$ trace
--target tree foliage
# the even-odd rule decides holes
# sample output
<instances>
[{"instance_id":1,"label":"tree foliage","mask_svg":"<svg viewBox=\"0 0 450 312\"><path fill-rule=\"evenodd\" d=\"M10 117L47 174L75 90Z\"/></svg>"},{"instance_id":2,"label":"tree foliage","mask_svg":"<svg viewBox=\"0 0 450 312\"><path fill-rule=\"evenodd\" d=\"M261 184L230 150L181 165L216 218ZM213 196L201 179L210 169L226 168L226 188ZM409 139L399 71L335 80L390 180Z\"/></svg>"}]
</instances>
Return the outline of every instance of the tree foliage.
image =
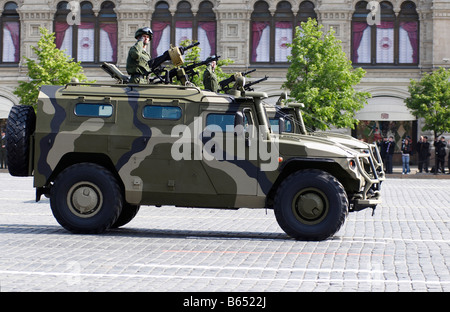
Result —
<instances>
[{"instance_id":1,"label":"tree foliage","mask_svg":"<svg viewBox=\"0 0 450 312\"><path fill-rule=\"evenodd\" d=\"M326 35L322 31L323 25L318 25L316 19L308 19L308 21L301 24L301 28L297 26L293 43L288 45L292 48L291 54L287 59L291 63L288 70L286 80L282 87L290 90L290 96L296 100L305 104L303 111L305 123L312 128L326 129L333 125L339 128L348 127L353 128L358 121L354 118L355 112L361 109L367 102L367 98L371 97L370 93L355 91L354 86L358 84L365 74L363 68L354 68L342 49L341 41L337 40L332 29Z\"/></svg>"},{"instance_id":2,"label":"tree foliage","mask_svg":"<svg viewBox=\"0 0 450 312\"><path fill-rule=\"evenodd\" d=\"M424 118L425 125L421 130L433 130L436 139L445 132L450 132L450 71L442 67L430 73L426 73L420 81L412 80L411 79L409 88L410 96L405 101L406 105L411 111L414 116L420 118Z\"/></svg>"},{"instance_id":3,"label":"tree foliage","mask_svg":"<svg viewBox=\"0 0 450 312\"><path fill-rule=\"evenodd\" d=\"M86 77L83 72L80 62L75 62L67 54L56 47L55 42L55 34L50 32L45 28L40 28L41 37L36 46L32 46L32 50L37 56L37 60L25 58L28 71L29 81L19 81L19 86L15 89L14 94L20 97L20 104L36 106L40 86L45 85L63 85L71 82L72 78L76 78L80 81L86 81Z\"/></svg>"}]
</instances>

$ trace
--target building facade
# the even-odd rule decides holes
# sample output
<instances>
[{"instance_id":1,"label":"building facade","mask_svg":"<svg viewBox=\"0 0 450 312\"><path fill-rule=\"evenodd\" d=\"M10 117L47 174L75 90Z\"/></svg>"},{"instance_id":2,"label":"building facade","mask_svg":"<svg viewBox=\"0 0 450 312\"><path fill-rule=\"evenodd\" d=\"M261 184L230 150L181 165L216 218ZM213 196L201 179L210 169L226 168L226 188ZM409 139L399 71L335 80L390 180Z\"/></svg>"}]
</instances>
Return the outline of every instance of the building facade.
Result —
<instances>
[{"instance_id":1,"label":"building facade","mask_svg":"<svg viewBox=\"0 0 450 312\"><path fill-rule=\"evenodd\" d=\"M199 40L203 58L215 54L234 60L234 64L225 70L230 72L258 69L251 77L257 78L269 75L270 79L258 85L258 89L274 97L279 94L289 65L286 58L290 51L286 44L291 42L296 26L310 18L314 18L324 25L324 32L334 28L336 38L342 41L342 47L355 66L362 66L368 72L357 89L370 92L373 96L368 103L356 116L361 122L352 134L357 137L371 142L382 136L393 135L397 142L409 135L414 141L423 134L421 121L412 116L404 104L404 99L409 96L408 89L410 79L420 79L422 74L440 66L450 67L450 0L400 0L378 1L342 0L224 0L189 0L183 1L163 0L110 0L70 1L48 0L0 0L0 127L4 127L10 107L20 101L12 92L21 80L27 80L27 75L24 57L33 58L32 48L40 38L39 28L44 27L55 32L57 46L83 65L87 77L98 82L112 82L111 78L101 70L99 65L105 61L114 63L124 71L128 50L135 43L134 34L139 27L150 26L155 34L149 51L156 56L168 49L170 43L177 44L184 39Z\"/></svg>"}]
</instances>

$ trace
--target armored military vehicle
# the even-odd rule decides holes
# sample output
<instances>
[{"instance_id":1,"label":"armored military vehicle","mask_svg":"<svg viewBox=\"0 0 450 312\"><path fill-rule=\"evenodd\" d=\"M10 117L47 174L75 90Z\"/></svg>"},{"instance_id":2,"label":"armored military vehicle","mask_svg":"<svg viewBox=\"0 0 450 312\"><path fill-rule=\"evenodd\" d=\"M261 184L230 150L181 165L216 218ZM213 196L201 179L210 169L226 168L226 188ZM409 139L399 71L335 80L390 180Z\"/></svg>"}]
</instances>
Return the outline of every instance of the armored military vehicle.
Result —
<instances>
[{"instance_id":1,"label":"armored military vehicle","mask_svg":"<svg viewBox=\"0 0 450 312\"><path fill-rule=\"evenodd\" d=\"M272 130L263 100L267 95L262 92L250 92L237 85L232 95L209 92L186 83L176 86L162 76L164 83L134 85L124 82L117 84L70 83L64 86L43 86L40 91L36 113L30 106L14 106L9 115L7 131L9 169L13 176L33 176L37 202L44 195L50 198L51 209L57 221L65 228L74 233L98 233L125 225L132 220L142 205L218 208L222 209L259 208L273 209L280 227L292 238L306 240L323 240L335 234L343 224L348 212L374 207L381 202L380 181L374 167L365 165L372 162L372 155L349 148L324 137L279 135ZM121 77L122 73L116 73L114 78ZM182 65L176 71L184 70Z\"/></svg>"},{"instance_id":2,"label":"armored military vehicle","mask_svg":"<svg viewBox=\"0 0 450 312\"><path fill-rule=\"evenodd\" d=\"M288 102L288 95L283 91L275 105L266 103L265 107L272 128L275 133L283 133L289 135L297 135L302 136L306 135L325 138L334 142L339 143L347 147L355 150L361 153L370 153L372 157L365 159L365 166L374 166L373 172L375 172L378 180L383 181L385 180L385 174L380 153L376 144L370 144L356 139L348 135L327 131L315 131L304 124L301 108L305 107L303 103L297 103L290 98Z\"/></svg>"}]
</instances>

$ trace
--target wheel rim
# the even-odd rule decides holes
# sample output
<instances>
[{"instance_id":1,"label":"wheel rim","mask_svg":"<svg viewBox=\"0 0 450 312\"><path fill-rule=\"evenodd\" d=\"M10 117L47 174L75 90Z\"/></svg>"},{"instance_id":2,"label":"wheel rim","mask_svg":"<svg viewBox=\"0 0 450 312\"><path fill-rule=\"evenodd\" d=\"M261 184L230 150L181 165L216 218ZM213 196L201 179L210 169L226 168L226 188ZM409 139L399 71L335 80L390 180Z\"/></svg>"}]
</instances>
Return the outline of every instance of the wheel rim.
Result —
<instances>
[{"instance_id":1,"label":"wheel rim","mask_svg":"<svg viewBox=\"0 0 450 312\"><path fill-rule=\"evenodd\" d=\"M307 188L298 192L295 196L292 202L292 210L297 220L305 224L312 225L320 223L324 219L328 213L329 209L329 203L327 198L323 192L317 189L313 188Z\"/></svg>"},{"instance_id":2,"label":"wheel rim","mask_svg":"<svg viewBox=\"0 0 450 312\"><path fill-rule=\"evenodd\" d=\"M101 192L99 188L94 184L90 182L83 181L76 184L71 187L68 193L67 199L67 203L70 210L73 214L79 217L84 218L88 218L92 217L98 213L101 209L103 201L103 197Z\"/></svg>"}]
</instances>

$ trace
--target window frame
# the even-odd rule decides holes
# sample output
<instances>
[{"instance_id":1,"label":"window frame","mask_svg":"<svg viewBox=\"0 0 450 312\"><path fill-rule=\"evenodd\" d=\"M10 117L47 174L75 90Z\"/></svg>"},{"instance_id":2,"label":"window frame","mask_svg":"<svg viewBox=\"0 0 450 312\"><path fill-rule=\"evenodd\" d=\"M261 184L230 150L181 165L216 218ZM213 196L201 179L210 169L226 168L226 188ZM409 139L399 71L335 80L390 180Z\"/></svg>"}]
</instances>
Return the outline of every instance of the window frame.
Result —
<instances>
[{"instance_id":1,"label":"window frame","mask_svg":"<svg viewBox=\"0 0 450 312\"><path fill-rule=\"evenodd\" d=\"M175 121L180 120L183 116L183 110L180 106L166 105L160 105L146 104L142 109L142 117L146 120L150 120L169 121ZM168 118L161 115L161 117L152 117L146 116L145 111L146 113L146 108L152 108L171 109L176 109L178 114L180 115L176 118Z\"/></svg>"},{"instance_id":2,"label":"window frame","mask_svg":"<svg viewBox=\"0 0 450 312\"><path fill-rule=\"evenodd\" d=\"M4 4L3 11L0 15L0 64L3 68L3 66L18 66L20 62L21 58L21 48L20 44L21 32L21 26L20 17L17 11L19 7L15 1L9 1ZM14 51L17 56L14 62L7 62L3 61L4 35L3 37L4 31L4 27L7 22L14 22L18 23L18 36L19 44L17 45L18 51ZM16 7L13 9L7 9L7 5L13 5Z\"/></svg>"},{"instance_id":3,"label":"window frame","mask_svg":"<svg viewBox=\"0 0 450 312\"><path fill-rule=\"evenodd\" d=\"M403 1L401 5L401 9L398 15L395 14L393 4L389 1L384 1L380 2L380 6L381 14L380 18L382 22L392 22L394 26L393 51L393 62L377 62L377 25L369 25L371 37L370 40L370 63L355 62L355 50L354 43L355 30L354 32L355 23L367 23L366 15L371 12L366 7L368 2L364 0L356 2L351 22L351 59L354 66L363 67L385 67L389 68L394 67L396 68L401 67L418 67L420 62L420 44L419 40L420 36L420 24L416 6L414 2L410 1ZM416 57L415 55L416 60L410 63L400 63L400 27L403 22L413 22L417 23L416 42ZM407 7L408 5L412 5L413 9ZM389 5L389 9L385 7Z\"/></svg>"},{"instance_id":4,"label":"window frame","mask_svg":"<svg viewBox=\"0 0 450 312\"><path fill-rule=\"evenodd\" d=\"M108 103L103 103L85 102L79 102L75 104L74 109L74 115L78 117L98 118L102 118L107 119L113 116L114 112L114 107L112 104ZM82 105L84 105L88 107L92 106L93 107L99 107L99 114L90 115L88 114L82 114L79 112L77 112L77 108L81 106ZM100 107L103 106L111 108L111 111L109 115L101 115L100 112Z\"/></svg>"},{"instance_id":5,"label":"window frame","mask_svg":"<svg viewBox=\"0 0 450 312\"><path fill-rule=\"evenodd\" d=\"M94 23L94 50L93 61L81 61L82 66L96 66L106 61L111 63L116 64L118 60L118 27L117 16L114 11L115 5L113 1L106 0L101 3L101 8L96 17L93 10L93 5L91 1L84 1L80 2L81 16L81 23ZM112 60L101 60L101 54L100 33L102 24L116 24L116 43L115 52L113 46L113 51ZM56 23L63 23L67 24L67 16L70 12L70 9L66 8L60 8L65 2L68 7L68 1L59 1L57 4L57 10L54 16L53 25L56 33ZM79 48L78 44L79 26L75 24L68 26L72 28L72 36L71 49L71 55L67 54L76 61L79 61ZM90 6L90 8L83 8L84 4ZM101 16L104 14L109 15L114 15L112 16Z\"/></svg>"},{"instance_id":6,"label":"window frame","mask_svg":"<svg viewBox=\"0 0 450 312\"><path fill-rule=\"evenodd\" d=\"M167 24L170 28L170 43L174 45L179 45L179 42L176 42L177 22L190 22L191 24L192 33L189 39L192 41L198 41L198 30L200 23L207 22L214 22L214 36L213 40L214 46L211 46L211 51L210 55L215 55L217 50L217 18L215 12L213 11L214 5L210 0L200 1L197 13L194 15L192 10L192 6L190 2L185 0L178 2L176 12L172 15L169 9L171 5L166 1L158 1L155 5L155 10L152 15L151 23L151 27L154 32L154 38L155 36L155 31L158 31L153 22L160 22ZM151 54L153 58L161 55L156 52L160 42L158 40L158 46L154 46L155 42L153 39L151 45ZM200 47L202 47L202 42L200 42ZM186 8L182 7L186 4ZM165 50L169 49L169 45ZM211 43L211 39L210 41L207 43Z\"/></svg>"},{"instance_id":7,"label":"window frame","mask_svg":"<svg viewBox=\"0 0 450 312\"><path fill-rule=\"evenodd\" d=\"M253 65L271 66L275 65L283 67L289 67L289 61L276 61L277 57L276 40L277 23L282 22L291 23L292 27L291 41L294 38L296 26L300 26L301 22L305 22L309 18L317 19L317 16L314 10L315 6L313 2L308 0L302 1L299 5L299 10L295 16L292 10L292 4L288 1L278 1L275 13L272 15L269 10L270 6L266 0L260 0L255 2L250 20L250 48L249 46L250 63ZM269 33L269 61L256 61L255 57L257 47L254 46L255 35L253 29L253 23L262 23L268 23L270 35Z\"/></svg>"}]
</instances>

